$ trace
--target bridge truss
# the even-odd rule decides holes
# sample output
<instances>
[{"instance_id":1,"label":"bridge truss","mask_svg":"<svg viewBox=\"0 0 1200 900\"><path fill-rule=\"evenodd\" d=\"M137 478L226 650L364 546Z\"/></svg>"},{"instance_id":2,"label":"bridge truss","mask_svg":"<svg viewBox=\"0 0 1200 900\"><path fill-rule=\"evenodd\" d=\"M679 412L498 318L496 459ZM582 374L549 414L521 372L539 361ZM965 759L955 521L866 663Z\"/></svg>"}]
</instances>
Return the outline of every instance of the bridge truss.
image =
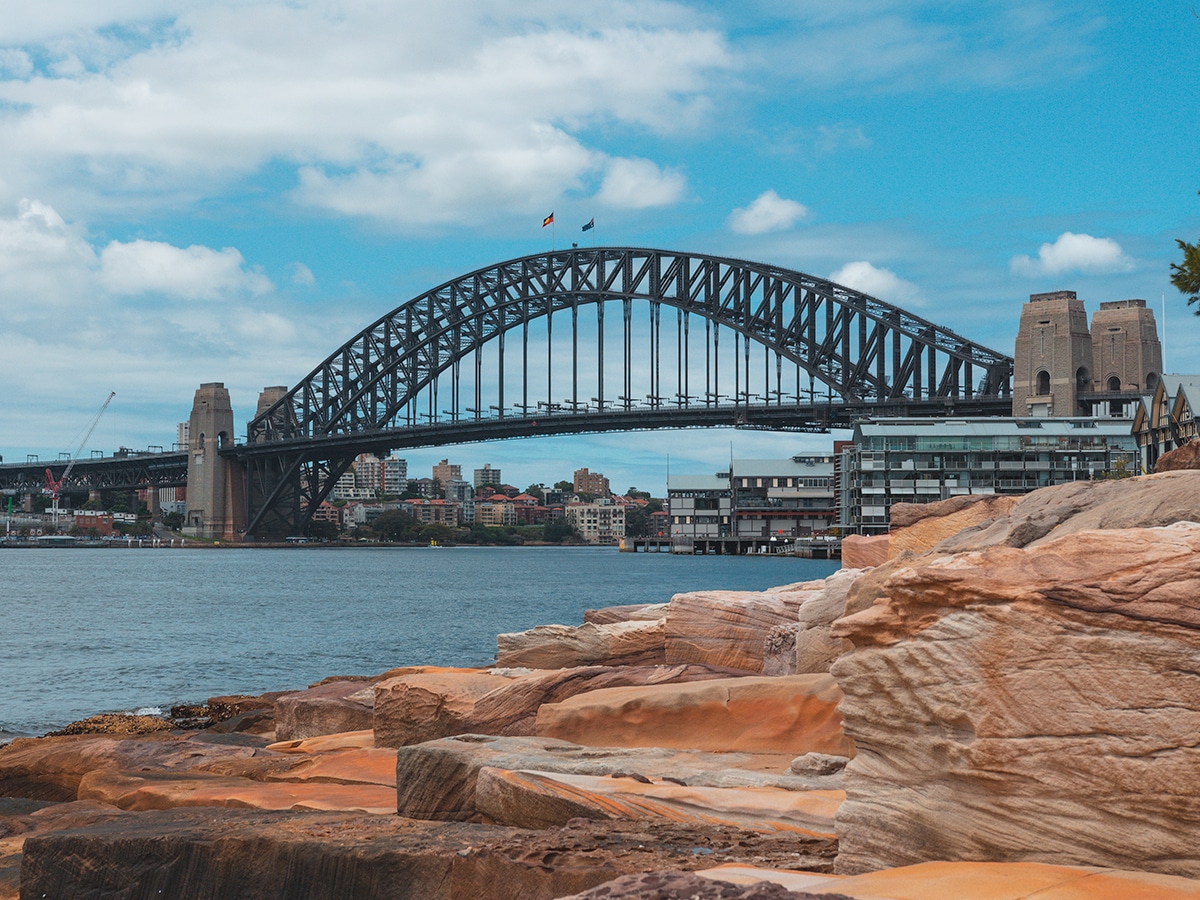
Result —
<instances>
[{"instance_id":1,"label":"bridge truss","mask_svg":"<svg viewBox=\"0 0 1200 900\"><path fill-rule=\"evenodd\" d=\"M479 269L412 299L361 331L249 424L246 444L224 451L246 463L248 533L265 537L299 533L359 453L543 434L720 425L778 430L826 431L872 415L1007 415L1013 360L873 297L801 272L729 258L637 248L579 248L516 259Z\"/></svg>"}]
</instances>

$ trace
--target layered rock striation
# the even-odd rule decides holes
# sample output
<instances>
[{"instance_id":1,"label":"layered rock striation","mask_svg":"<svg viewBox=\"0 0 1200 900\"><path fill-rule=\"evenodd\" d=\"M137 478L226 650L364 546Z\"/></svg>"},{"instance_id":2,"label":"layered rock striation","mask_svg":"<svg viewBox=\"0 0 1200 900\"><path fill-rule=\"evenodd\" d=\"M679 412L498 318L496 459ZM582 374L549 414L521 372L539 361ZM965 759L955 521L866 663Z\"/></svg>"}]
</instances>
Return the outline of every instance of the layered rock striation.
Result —
<instances>
[{"instance_id":1,"label":"layered rock striation","mask_svg":"<svg viewBox=\"0 0 1200 900\"><path fill-rule=\"evenodd\" d=\"M1194 845L1200 809L1193 787L1200 775L1200 524L1179 519L1200 519L1200 473L1181 472L1123 482L1083 483L1040 491L917 554L903 553L857 582L832 633L853 645L830 670L845 694L841 709L847 734L859 751L845 770L846 801L838 812L839 872L857 872L932 860L1015 860L1106 866L1200 876ZM918 526L935 533L929 516Z\"/></svg>"}]
</instances>

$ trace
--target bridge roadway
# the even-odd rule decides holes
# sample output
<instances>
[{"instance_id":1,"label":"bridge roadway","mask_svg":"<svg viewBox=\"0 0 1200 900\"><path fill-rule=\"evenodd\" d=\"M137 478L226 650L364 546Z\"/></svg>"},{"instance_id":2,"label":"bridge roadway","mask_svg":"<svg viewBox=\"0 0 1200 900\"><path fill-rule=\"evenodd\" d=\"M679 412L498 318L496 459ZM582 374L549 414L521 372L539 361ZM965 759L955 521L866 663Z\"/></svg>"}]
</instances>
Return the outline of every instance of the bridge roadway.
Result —
<instances>
[{"instance_id":1,"label":"bridge roadway","mask_svg":"<svg viewBox=\"0 0 1200 900\"><path fill-rule=\"evenodd\" d=\"M462 418L400 428L378 429L258 443L243 443L221 450L222 456L244 460L295 452L305 459L326 459L331 454L387 453L395 450L449 446L477 442L566 434L715 427L782 432L825 433L834 428L852 428L855 422L874 417L1007 416L1012 404L1008 398L976 397L967 399L928 398L917 401L901 400L882 405L877 403L725 404L707 406L662 405L657 407L610 408L581 410L559 409L533 414Z\"/></svg>"},{"instance_id":2,"label":"bridge roadway","mask_svg":"<svg viewBox=\"0 0 1200 900\"><path fill-rule=\"evenodd\" d=\"M64 494L88 492L92 490L116 491L146 488L184 487L187 483L187 451L153 452L123 451L110 456L76 460L69 481L62 488ZM48 461L28 459L24 463L0 463L0 494L9 496L41 492L46 483L45 473L48 468L55 479L61 478L71 461L67 459Z\"/></svg>"},{"instance_id":3,"label":"bridge roadway","mask_svg":"<svg viewBox=\"0 0 1200 900\"><path fill-rule=\"evenodd\" d=\"M223 457L244 461L253 457L298 451L305 458L320 459L331 453L387 453L397 450L448 446L476 442L554 435L677 428L724 427L782 432L823 433L833 428L850 428L854 422L871 416L1001 416L1009 413L1010 403L1006 398L979 397L967 399L938 398L898 402L887 405L827 403L677 406L589 409L577 412L559 408L535 414L464 418L408 427L258 444L239 443L220 451ZM77 460L63 492L116 491L187 486L187 452L126 452ZM61 477L71 461L30 459L19 463L0 463L0 495L23 495L42 491L47 468L56 479Z\"/></svg>"}]
</instances>

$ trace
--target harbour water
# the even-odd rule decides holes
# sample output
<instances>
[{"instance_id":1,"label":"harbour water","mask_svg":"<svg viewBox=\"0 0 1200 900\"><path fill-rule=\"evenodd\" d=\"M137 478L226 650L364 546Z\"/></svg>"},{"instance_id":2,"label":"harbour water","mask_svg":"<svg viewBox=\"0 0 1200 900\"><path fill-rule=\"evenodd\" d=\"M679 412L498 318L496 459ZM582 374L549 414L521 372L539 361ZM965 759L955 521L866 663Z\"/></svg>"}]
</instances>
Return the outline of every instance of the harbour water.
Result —
<instances>
[{"instance_id":1,"label":"harbour water","mask_svg":"<svg viewBox=\"0 0 1200 900\"><path fill-rule=\"evenodd\" d=\"M681 556L621 553L611 548L296 548L278 550L25 549L0 551L0 743L17 734L41 734L90 715L201 702L213 695L299 689L329 675L378 673L404 664L485 665L494 659L496 634L550 623L579 624L586 609L620 604L666 602L674 592L704 589L753 590L824 577L836 569L838 562L784 557Z\"/></svg>"}]
</instances>

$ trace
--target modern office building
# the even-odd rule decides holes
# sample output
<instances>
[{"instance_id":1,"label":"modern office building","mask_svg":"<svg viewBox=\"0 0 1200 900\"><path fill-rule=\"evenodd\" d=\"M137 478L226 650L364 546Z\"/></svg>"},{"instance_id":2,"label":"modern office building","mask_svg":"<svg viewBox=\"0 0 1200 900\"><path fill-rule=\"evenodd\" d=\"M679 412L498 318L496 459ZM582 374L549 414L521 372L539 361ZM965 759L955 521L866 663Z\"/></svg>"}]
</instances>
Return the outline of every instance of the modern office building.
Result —
<instances>
[{"instance_id":1,"label":"modern office building","mask_svg":"<svg viewBox=\"0 0 1200 900\"><path fill-rule=\"evenodd\" d=\"M896 503L928 503L963 494L1020 494L1054 484L1105 477L1114 472L1136 472L1138 448L1127 419L1076 417L1031 417L1004 419L890 419L858 423L850 446L844 445L839 462L839 529L844 533L878 534L888 530L891 506Z\"/></svg>"}]
</instances>

